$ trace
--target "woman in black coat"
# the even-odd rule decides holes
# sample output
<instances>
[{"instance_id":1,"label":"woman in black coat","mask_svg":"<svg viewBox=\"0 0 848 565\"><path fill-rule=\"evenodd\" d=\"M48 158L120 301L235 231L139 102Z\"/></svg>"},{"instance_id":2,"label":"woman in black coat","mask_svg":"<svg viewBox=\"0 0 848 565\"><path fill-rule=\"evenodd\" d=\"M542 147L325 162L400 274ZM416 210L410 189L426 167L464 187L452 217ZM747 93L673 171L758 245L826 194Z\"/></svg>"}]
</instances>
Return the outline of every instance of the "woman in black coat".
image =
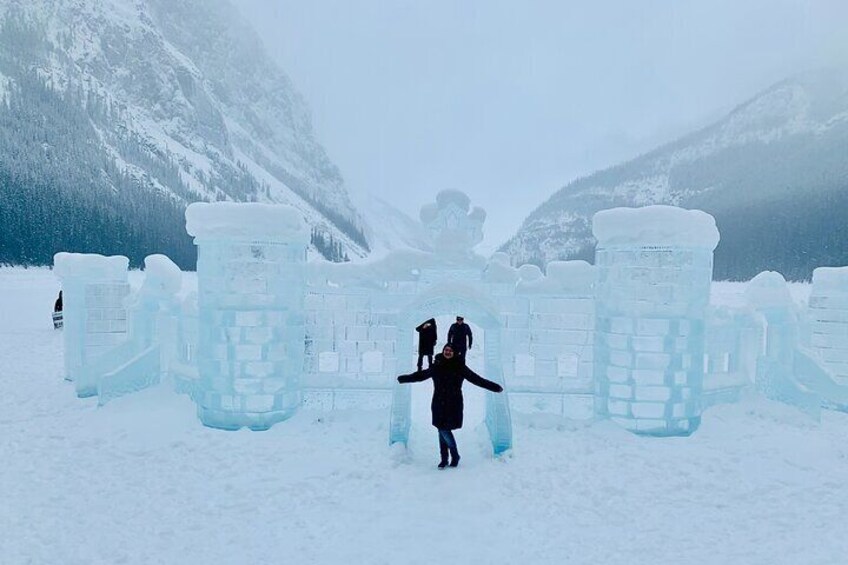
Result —
<instances>
[{"instance_id":1,"label":"woman in black coat","mask_svg":"<svg viewBox=\"0 0 848 565\"><path fill-rule=\"evenodd\" d=\"M455 353L451 345L445 345L442 353L436 356L434 364L426 370L398 377L398 383L420 382L429 378L433 378L434 390L431 406L432 414L432 425L438 429L441 460L437 468L444 469L448 464L448 452L451 456L450 467L457 467L460 457L452 430L461 428L463 421L463 406L462 385L464 380L493 392L502 392L502 386L481 377L469 369Z\"/></svg>"},{"instance_id":2,"label":"woman in black coat","mask_svg":"<svg viewBox=\"0 0 848 565\"><path fill-rule=\"evenodd\" d=\"M419 333L417 371L421 371L423 367L423 357L426 356L428 360L428 368L432 366L433 362L434 347L437 341L437 331L436 320L432 318L419 325L415 331Z\"/></svg>"}]
</instances>

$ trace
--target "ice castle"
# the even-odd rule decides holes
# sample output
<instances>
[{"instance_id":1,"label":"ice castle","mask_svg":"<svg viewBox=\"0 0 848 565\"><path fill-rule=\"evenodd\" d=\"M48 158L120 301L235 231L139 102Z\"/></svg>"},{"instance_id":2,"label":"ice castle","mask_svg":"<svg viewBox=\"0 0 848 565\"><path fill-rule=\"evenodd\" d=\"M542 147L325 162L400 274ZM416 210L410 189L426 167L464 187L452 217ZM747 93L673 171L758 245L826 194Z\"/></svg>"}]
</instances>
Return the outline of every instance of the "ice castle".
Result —
<instances>
[{"instance_id":1,"label":"ice castle","mask_svg":"<svg viewBox=\"0 0 848 565\"><path fill-rule=\"evenodd\" d=\"M307 262L308 230L295 208L251 203L195 203L186 210L187 230L198 247L197 291L181 295L182 273L166 256L147 257L144 283L136 291L129 287L126 258L57 253L54 270L63 283L65 300L65 372L80 397L98 395L100 403L165 381L193 398L201 421L212 428L264 430L294 414L302 405L321 410L361 407L387 410L390 443L407 443L410 426L410 388L396 385L396 375L413 371L415 356L414 327L434 316L460 314L484 331L481 374L503 385L505 394L486 394L486 423L496 455L512 447L511 413L545 413L573 420L607 418L634 433L655 436L686 436L696 431L707 407L737 400L745 388L796 406L817 418L822 407L848 410L848 269L816 269L808 311L797 310L779 273L762 273L748 284L748 303L735 309L710 305L713 252L720 238L713 218L704 212L667 206L610 209L595 214L596 265L576 260L512 267L506 254L480 255L473 250L481 240L486 214L459 191L444 191L421 211L420 218L434 245L430 251L399 250L371 263Z\"/></svg>"}]
</instances>

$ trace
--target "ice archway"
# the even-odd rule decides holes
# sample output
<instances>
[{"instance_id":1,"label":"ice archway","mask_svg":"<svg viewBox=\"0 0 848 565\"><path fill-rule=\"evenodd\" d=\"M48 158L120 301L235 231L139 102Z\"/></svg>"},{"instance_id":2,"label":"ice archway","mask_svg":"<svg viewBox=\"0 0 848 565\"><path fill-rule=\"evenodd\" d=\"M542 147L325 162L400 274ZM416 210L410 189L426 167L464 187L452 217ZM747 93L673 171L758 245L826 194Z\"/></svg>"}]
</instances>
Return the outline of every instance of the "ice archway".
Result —
<instances>
[{"instance_id":1,"label":"ice archway","mask_svg":"<svg viewBox=\"0 0 848 565\"><path fill-rule=\"evenodd\" d=\"M501 354L502 328L497 308L485 298L476 296L473 287L459 283L449 284L442 283L430 288L404 309L398 320L397 345L402 349L413 343L412 330L421 320L442 315L463 315L468 321L472 321L484 330L484 376L504 387L502 394L486 393L486 422L494 453L500 454L512 447L512 431L507 387L505 381ZM411 388L394 383L393 387L390 429L390 443L407 443L411 424Z\"/></svg>"}]
</instances>

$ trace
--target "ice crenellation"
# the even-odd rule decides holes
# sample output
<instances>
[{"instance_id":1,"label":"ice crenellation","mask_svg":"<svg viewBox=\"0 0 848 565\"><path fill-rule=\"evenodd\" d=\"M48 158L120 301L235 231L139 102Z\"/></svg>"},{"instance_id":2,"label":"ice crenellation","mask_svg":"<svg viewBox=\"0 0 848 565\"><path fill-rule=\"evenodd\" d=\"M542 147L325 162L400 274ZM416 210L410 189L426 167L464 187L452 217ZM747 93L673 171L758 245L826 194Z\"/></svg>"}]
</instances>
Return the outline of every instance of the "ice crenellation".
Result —
<instances>
[{"instance_id":1,"label":"ice crenellation","mask_svg":"<svg viewBox=\"0 0 848 565\"><path fill-rule=\"evenodd\" d=\"M799 408L817 419L821 408L848 409L848 269L818 268L809 305L803 312L793 303L781 274L766 271L748 283L745 305L721 308L709 304L713 257L719 235L711 215L669 206L609 209L595 215L596 265L581 261L551 262L544 271L535 265L511 266L505 253L483 258L467 246L449 251L398 251L366 264L316 264L306 262L307 233L298 213L283 205L215 203L190 205L186 225L198 248L197 292L180 299L181 273L164 255L148 257L142 287L130 292L125 258L59 253L54 265L65 291L66 375L81 396L99 395L101 403L166 380L181 392L191 394L204 425L225 429L265 429L293 415L301 405L324 410L358 407L387 410L390 442L407 442L411 425L410 388L398 386L394 376L409 370L414 358L414 327L423 320L442 315L462 315L479 329L475 346L483 349L480 373L504 386L505 394L486 394L486 422L495 454L512 447L511 413L544 412L579 421L605 417L636 434L683 437L696 431L705 412L711 405L737 401L746 388ZM481 231L484 213L471 211L466 195L454 191L442 194L422 211L422 221L438 236L464 237Z\"/></svg>"}]
</instances>

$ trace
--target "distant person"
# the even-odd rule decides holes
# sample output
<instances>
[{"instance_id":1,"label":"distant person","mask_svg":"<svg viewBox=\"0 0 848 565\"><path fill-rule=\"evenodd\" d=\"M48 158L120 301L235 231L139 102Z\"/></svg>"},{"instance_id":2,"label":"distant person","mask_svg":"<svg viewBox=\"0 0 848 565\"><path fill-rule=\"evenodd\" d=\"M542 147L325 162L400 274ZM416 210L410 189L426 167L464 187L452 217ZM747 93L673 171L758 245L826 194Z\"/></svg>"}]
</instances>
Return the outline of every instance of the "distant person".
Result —
<instances>
[{"instance_id":1,"label":"distant person","mask_svg":"<svg viewBox=\"0 0 848 565\"><path fill-rule=\"evenodd\" d=\"M434 391L431 405L432 415L432 425L437 428L439 435L440 456L439 469L443 469L448 466L457 467L460 459L456 441L452 431L462 427L463 419L463 407L462 384L465 379L479 387L498 393L503 391L501 386L478 375L469 369L455 353L451 345L446 344L441 354L436 355L433 367L408 375L402 375L397 378L399 383L421 382L429 378L433 379ZM450 454L450 463L448 463L448 454Z\"/></svg>"},{"instance_id":2,"label":"distant person","mask_svg":"<svg viewBox=\"0 0 848 565\"><path fill-rule=\"evenodd\" d=\"M431 318L420 325L415 329L419 333L418 348L417 370L421 371L423 367L423 357L426 356L428 361L428 368L432 366L433 362L434 347L437 341L437 327L435 319Z\"/></svg>"},{"instance_id":3,"label":"distant person","mask_svg":"<svg viewBox=\"0 0 848 565\"><path fill-rule=\"evenodd\" d=\"M63 301L62 292L60 289L58 297L54 303L54 308L52 316L54 327L54 329L59 329L63 328Z\"/></svg>"},{"instance_id":4,"label":"distant person","mask_svg":"<svg viewBox=\"0 0 848 565\"><path fill-rule=\"evenodd\" d=\"M464 363L467 350L471 348L473 343L473 335L470 326L464 323L464 318L461 316L457 316L456 321L449 329L447 340L452 347L455 353Z\"/></svg>"}]
</instances>

